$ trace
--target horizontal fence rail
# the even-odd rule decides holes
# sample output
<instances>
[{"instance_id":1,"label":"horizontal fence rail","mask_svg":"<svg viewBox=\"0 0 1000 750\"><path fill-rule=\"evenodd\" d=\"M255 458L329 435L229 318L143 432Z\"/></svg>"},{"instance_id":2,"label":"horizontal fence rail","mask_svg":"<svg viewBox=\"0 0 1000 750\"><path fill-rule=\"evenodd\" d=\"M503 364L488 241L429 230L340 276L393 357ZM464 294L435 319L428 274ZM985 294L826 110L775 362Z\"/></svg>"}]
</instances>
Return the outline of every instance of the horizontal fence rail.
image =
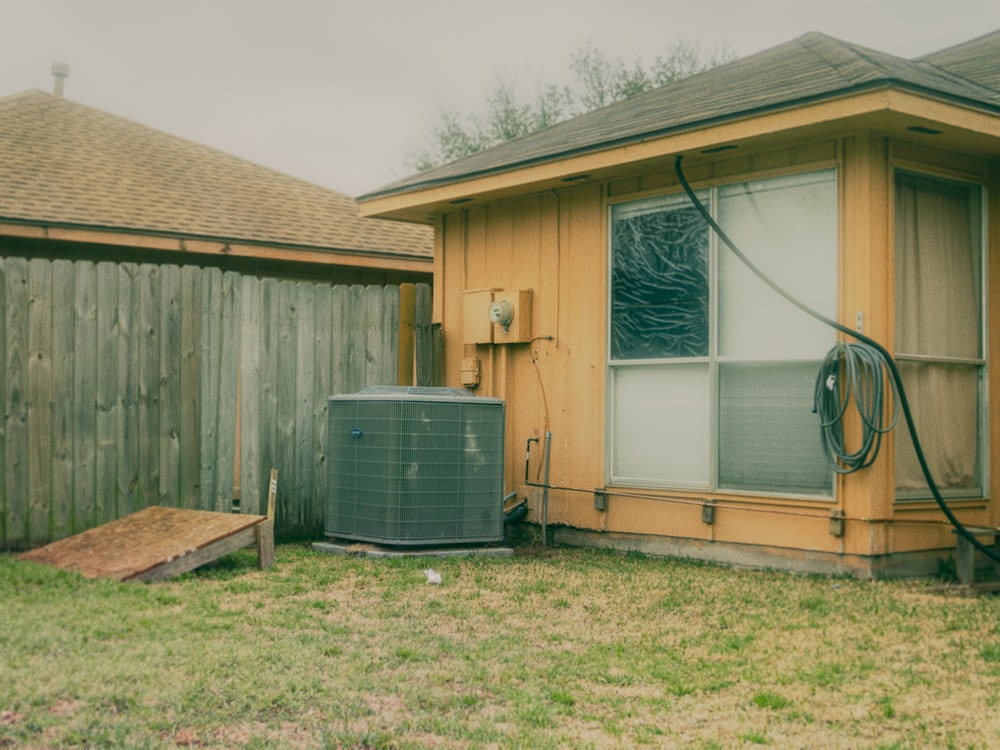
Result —
<instances>
[{"instance_id":1,"label":"horizontal fence rail","mask_svg":"<svg viewBox=\"0 0 1000 750\"><path fill-rule=\"evenodd\" d=\"M0 348L6 360L0 375L3 418L0 422L0 548L13 551L42 545L153 505L231 512L237 497L241 513L263 513L270 469L279 469L276 534L283 539L322 535L324 498L327 397L434 371L433 356L425 331L430 330L430 288L423 285L377 286L344 286L246 276L217 269L169 265L12 258L0 258ZM412 378L404 384L431 385Z\"/></svg>"}]
</instances>

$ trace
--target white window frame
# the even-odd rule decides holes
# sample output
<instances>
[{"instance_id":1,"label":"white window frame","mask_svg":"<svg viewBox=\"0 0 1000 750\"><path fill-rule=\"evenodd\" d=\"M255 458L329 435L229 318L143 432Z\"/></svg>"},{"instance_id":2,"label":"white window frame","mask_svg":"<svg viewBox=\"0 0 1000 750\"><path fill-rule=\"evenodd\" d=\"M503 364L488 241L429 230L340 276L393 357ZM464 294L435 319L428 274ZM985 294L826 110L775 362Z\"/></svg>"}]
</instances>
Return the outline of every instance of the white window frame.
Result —
<instances>
[{"instance_id":1,"label":"white window frame","mask_svg":"<svg viewBox=\"0 0 1000 750\"><path fill-rule=\"evenodd\" d=\"M614 220L616 207L628 204L639 204L644 200L674 202L676 195L668 194L652 198L616 201L608 205L608 278L609 302L607 306L608 347L606 352L607 370L606 406L607 410L606 473L609 485L658 488L712 492L723 490L728 493L803 498L832 502L835 498L835 476L829 471L829 490L819 493L748 487L720 488L719 428L720 370L727 364L741 363L767 365L805 363L818 365L823 355L822 351L804 357L776 354L750 359L745 356L725 356L719 352L720 252L729 252L709 229L709 348L707 357L695 357L643 359L612 359L612 321L614 312L611 302L615 253ZM617 426L619 418L616 390L620 378L631 377L632 368L692 367L707 367L706 386L708 391L707 420L707 433L700 438L708 468L705 480L677 480L626 475L616 471ZM831 317L836 317L837 291L837 213L839 209L839 190L834 187L833 288ZM797 173L748 180L763 183L813 175L831 175L835 183L840 179L837 168L808 169ZM720 184L697 192L714 216L719 215L719 194L728 187ZM827 347L835 342L835 334L831 331ZM739 237L732 237L739 244ZM820 432L817 422L816 435Z\"/></svg>"}]
</instances>

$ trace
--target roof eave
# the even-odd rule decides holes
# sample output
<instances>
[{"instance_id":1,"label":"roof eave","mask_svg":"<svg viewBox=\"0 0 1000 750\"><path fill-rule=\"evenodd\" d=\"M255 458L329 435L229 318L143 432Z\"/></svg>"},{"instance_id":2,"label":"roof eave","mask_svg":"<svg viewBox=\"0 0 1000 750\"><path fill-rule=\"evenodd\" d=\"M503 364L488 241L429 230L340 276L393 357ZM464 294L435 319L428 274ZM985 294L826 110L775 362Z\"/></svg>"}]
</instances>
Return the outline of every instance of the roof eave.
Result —
<instances>
[{"instance_id":1,"label":"roof eave","mask_svg":"<svg viewBox=\"0 0 1000 750\"><path fill-rule=\"evenodd\" d=\"M982 129L984 120L992 122L994 131L1000 124L1000 108L980 101L949 95L894 80L878 80L864 86L856 86L768 106L670 126L578 148L556 152L492 168L421 181L369 193L357 199L361 217L388 218L427 223L443 210L488 196L536 185L540 189L556 186L568 179L614 167L623 167L649 159L708 149L721 145L812 127L829 126L879 114L896 114L945 125ZM965 123L972 117L977 123Z\"/></svg>"},{"instance_id":2,"label":"roof eave","mask_svg":"<svg viewBox=\"0 0 1000 750\"><path fill-rule=\"evenodd\" d=\"M156 231L39 221L0 216L0 236L90 244L172 253L183 255L220 256L366 268L389 268L402 271L429 272L433 264L432 256L392 251L366 251L333 247L300 246L293 243L264 242L238 238L214 237Z\"/></svg>"}]
</instances>

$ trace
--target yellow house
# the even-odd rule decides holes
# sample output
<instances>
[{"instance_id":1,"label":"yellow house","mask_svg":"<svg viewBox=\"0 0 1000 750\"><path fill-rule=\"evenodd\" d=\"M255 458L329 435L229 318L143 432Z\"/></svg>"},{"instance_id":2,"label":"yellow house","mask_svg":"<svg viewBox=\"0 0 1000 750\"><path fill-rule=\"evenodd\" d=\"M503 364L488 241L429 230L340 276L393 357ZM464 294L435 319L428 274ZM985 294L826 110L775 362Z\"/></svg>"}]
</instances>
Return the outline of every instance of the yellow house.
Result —
<instances>
[{"instance_id":1,"label":"yellow house","mask_svg":"<svg viewBox=\"0 0 1000 750\"><path fill-rule=\"evenodd\" d=\"M1000 422L996 408L1000 319L987 291L1000 281L1000 31L915 60L906 60L815 33L393 184L360 198L362 215L434 225L435 233L435 316L444 330L445 383L507 400L506 486L529 500L530 518L559 543L607 546L740 564L873 577L930 573L957 548L955 532L942 507L963 527L998 525ZM861 418L853 409L844 416L844 447L830 458L823 448L838 439L814 411L814 393L843 394L847 364L836 342L851 342L856 330L895 356L939 502L922 472L902 419L860 458L858 471L844 470L862 435ZM791 303L741 261L705 217L705 213L772 284L801 304ZM889 416L892 389L879 374L867 386L882 385L887 404L871 411Z\"/></svg>"}]
</instances>

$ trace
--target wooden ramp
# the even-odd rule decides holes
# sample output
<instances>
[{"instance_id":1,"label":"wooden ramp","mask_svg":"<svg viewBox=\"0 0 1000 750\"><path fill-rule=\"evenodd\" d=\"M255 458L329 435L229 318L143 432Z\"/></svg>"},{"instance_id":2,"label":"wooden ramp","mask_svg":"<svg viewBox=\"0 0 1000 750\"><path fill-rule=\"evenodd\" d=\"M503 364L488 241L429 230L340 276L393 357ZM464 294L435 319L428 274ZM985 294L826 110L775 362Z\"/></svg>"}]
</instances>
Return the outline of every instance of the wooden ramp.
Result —
<instances>
[{"instance_id":1,"label":"wooden ramp","mask_svg":"<svg viewBox=\"0 0 1000 750\"><path fill-rule=\"evenodd\" d=\"M268 503L268 515L246 515L153 506L117 520L19 555L19 559L47 563L65 569L74 570L89 578L150 581L162 580L194 569L236 550L256 545L260 570L274 563L273 522L276 473L272 472Z\"/></svg>"}]
</instances>

